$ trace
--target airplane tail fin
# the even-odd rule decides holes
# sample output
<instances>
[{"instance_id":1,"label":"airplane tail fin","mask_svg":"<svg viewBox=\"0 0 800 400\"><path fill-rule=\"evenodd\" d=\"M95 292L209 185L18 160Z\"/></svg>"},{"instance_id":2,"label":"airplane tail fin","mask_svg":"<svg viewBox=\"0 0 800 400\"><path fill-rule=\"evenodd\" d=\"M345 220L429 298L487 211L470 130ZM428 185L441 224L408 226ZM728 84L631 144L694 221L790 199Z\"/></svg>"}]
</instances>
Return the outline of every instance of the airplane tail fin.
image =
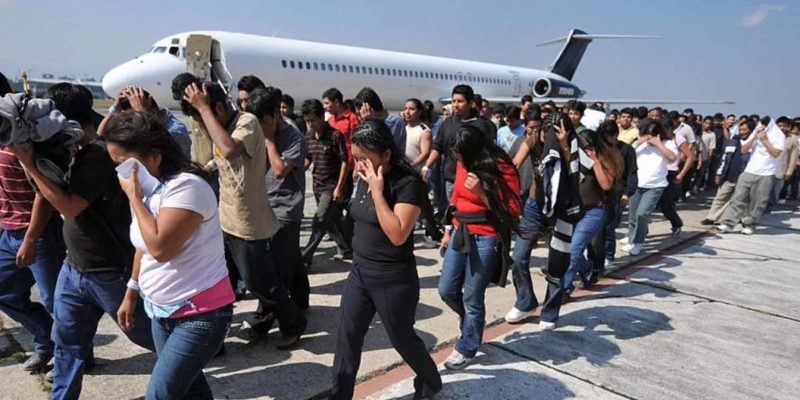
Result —
<instances>
[{"instance_id":1,"label":"airplane tail fin","mask_svg":"<svg viewBox=\"0 0 800 400\"><path fill-rule=\"evenodd\" d=\"M538 46L543 46L563 42L565 43L559 54L550 67L550 71L571 81L584 54L589 44L595 39L656 39L660 38L659 36L637 35L596 35L590 34L578 29L572 29L567 36L557 38L538 44Z\"/></svg>"}]
</instances>

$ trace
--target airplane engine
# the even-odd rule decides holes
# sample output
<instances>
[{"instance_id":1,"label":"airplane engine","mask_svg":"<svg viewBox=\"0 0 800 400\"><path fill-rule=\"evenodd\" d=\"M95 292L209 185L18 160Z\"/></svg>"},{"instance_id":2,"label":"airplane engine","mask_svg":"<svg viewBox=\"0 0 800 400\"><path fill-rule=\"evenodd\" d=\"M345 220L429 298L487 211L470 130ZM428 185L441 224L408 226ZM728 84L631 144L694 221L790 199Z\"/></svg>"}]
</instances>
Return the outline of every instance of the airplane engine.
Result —
<instances>
[{"instance_id":1,"label":"airplane engine","mask_svg":"<svg viewBox=\"0 0 800 400\"><path fill-rule=\"evenodd\" d=\"M546 78L541 78L534 82L533 93L536 97L559 98L574 98L580 96L580 91L578 87L569 82Z\"/></svg>"}]
</instances>

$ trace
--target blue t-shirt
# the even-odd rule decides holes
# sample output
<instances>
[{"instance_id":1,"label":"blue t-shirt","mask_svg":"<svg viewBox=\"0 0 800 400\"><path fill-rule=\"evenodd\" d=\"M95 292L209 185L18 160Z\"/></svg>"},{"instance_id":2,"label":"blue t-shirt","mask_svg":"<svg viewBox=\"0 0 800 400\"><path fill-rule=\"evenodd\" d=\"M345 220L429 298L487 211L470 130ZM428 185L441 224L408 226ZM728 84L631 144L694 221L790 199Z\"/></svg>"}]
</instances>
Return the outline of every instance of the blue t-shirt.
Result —
<instances>
[{"instance_id":1,"label":"blue t-shirt","mask_svg":"<svg viewBox=\"0 0 800 400\"><path fill-rule=\"evenodd\" d=\"M520 124L517 128L513 130L507 125L497 130L496 143L501 147L507 152L509 152L514 144L518 137L523 136L525 132L525 125Z\"/></svg>"},{"instance_id":2,"label":"blue t-shirt","mask_svg":"<svg viewBox=\"0 0 800 400\"><path fill-rule=\"evenodd\" d=\"M392 132L395 142L399 149L401 154L405 154L406 136L406 129L405 131L406 124L405 120L401 116L397 114L390 114L385 118L384 122L388 125Z\"/></svg>"}]
</instances>

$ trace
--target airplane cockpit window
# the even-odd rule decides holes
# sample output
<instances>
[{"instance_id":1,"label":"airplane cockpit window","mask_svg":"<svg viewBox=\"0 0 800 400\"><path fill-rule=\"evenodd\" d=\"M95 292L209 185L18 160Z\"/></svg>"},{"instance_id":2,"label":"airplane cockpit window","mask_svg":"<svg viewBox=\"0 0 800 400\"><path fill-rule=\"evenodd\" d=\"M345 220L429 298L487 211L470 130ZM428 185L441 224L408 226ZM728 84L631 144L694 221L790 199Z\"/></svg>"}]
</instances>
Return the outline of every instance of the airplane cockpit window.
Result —
<instances>
[{"instance_id":1,"label":"airplane cockpit window","mask_svg":"<svg viewBox=\"0 0 800 400\"><path fill-rule=\"evenodd\" d=\"M171 46L168 51L169 53L170 54L176 57L179 57L180 48L177 46Z\"/></svg>"},{"instance_id":2,"label":"airplane cockpit window","mask_svg":"<svg viewBox=\"0 0 800 400\"><path fill-rule=\"evenodd\" d=\"M156 47L153 51L153 53L159 53L159 54L167 52L166 51L166 47L160 46L161 47Z\"/></svg>"}]
</instances>

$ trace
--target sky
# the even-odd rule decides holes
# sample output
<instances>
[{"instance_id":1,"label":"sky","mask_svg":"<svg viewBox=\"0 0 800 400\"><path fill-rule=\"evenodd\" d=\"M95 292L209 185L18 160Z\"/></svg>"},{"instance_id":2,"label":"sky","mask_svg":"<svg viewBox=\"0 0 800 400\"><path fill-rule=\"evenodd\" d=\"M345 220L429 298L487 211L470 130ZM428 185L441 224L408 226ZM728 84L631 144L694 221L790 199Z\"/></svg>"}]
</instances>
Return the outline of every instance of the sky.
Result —
<instances>
[{"instance_id":1,"label":"sky","mask_svg":"<svg viewBox=\"0 0 800 400\"><path fill-rule=\"evenodd\" d=\"M593 98L728 100L737 102L730 106L694 106L696 111L800 116L800 76L800 1L620 1L457 1L445 0L363 1L349 0L327 1L214 1L92 0L72 1L0 0L0 71L12 78L25 68L33 77L46 73L101 78L106 71L146 51L157 39L188 30L223 30L499 63L546 70L558 53L560 44L537 48L536 44L565 34L574 27L595 34L638 34L662 36L657 40L596 40L590 45L572 81Z\"/></svg>"}]
</instances>

